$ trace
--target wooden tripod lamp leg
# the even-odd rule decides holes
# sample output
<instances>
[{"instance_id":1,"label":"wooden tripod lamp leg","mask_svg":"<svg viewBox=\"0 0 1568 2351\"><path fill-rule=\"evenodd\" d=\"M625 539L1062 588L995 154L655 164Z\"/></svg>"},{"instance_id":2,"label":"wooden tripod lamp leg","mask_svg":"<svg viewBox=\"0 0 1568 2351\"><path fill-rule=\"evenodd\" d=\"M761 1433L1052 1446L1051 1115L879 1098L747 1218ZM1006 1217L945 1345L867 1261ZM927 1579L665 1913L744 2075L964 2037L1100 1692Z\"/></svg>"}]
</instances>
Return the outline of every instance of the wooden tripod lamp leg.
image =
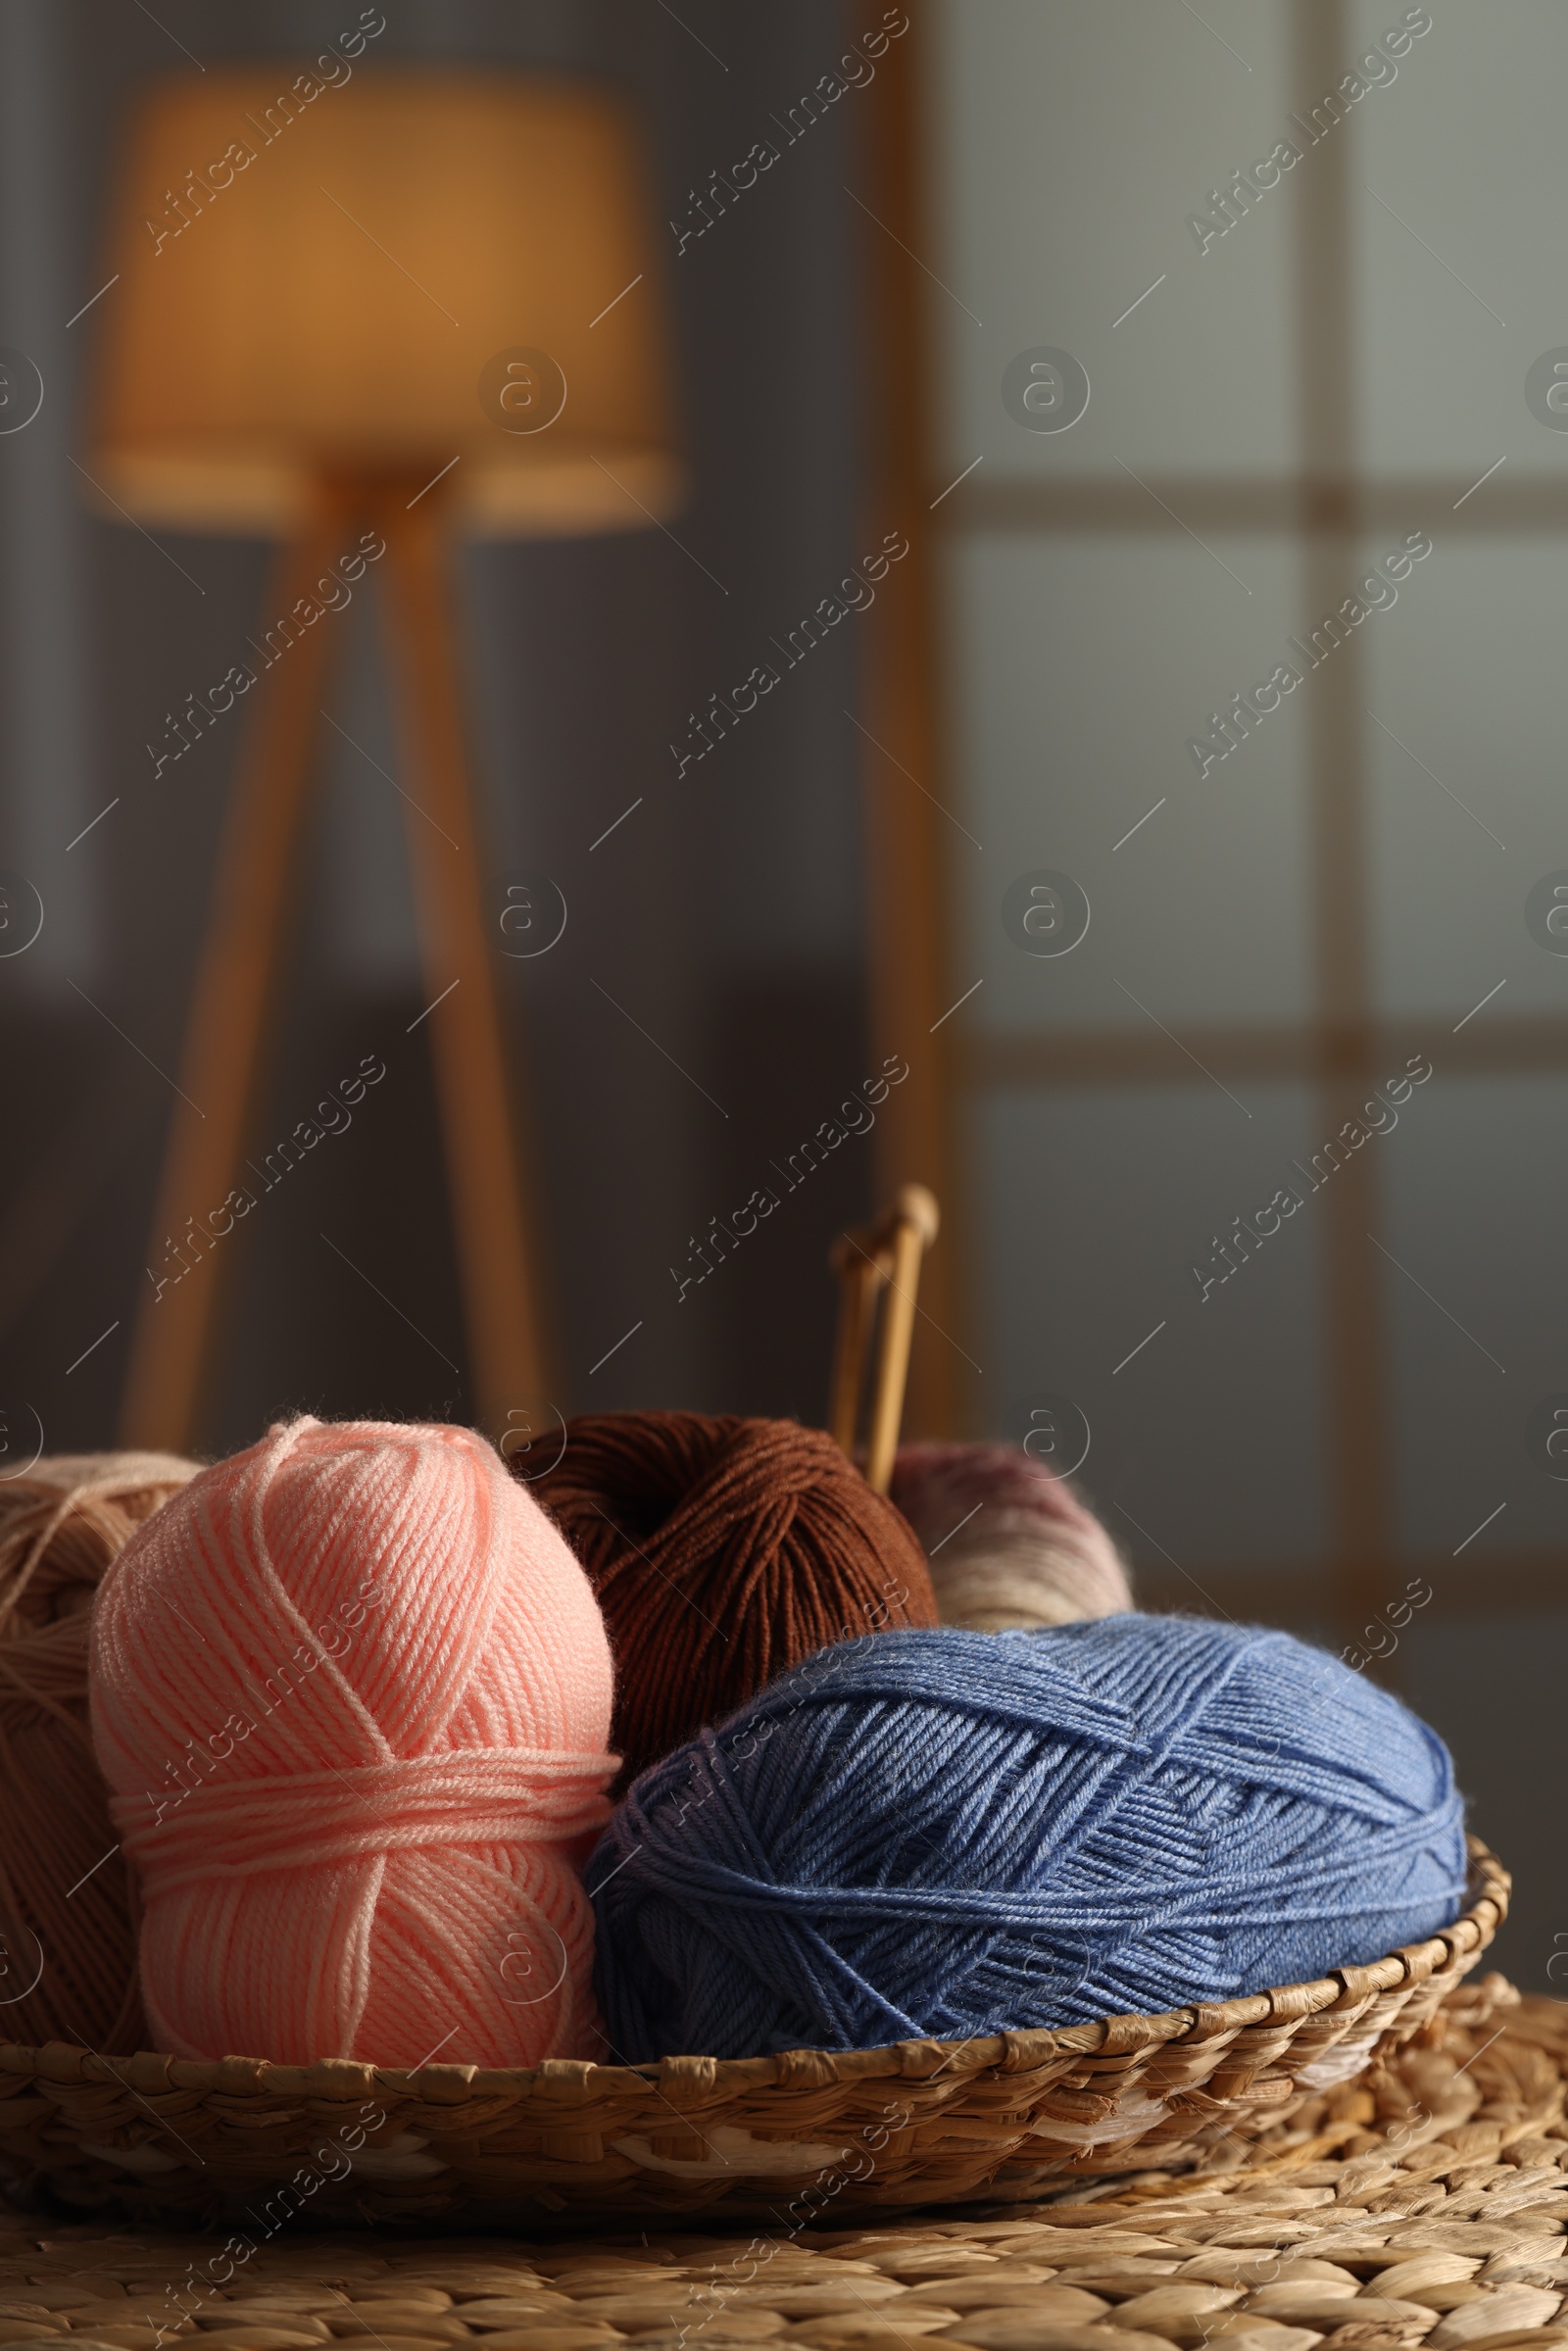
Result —
<instances>
[{"instance_id":1,"label":"wooden tripod lamp leg","mask_svg":"<svg viewBox=\"0 0 1568 2351\"><path fill-rule=\"evenodd\" d=\"M936 1199L921 1185L906 1185L896 1197L888 1234L894 1256L884 1306L865 1465L866 1482L876 1491L886 1494L890 1487L902 1420L921 1262L925 1248L936 1238L940 1221Z\"/></svg>"},{"instance_id":2,"label":"wooden tripod lamp leg","mask_svg":"<svg viewBox=\"0 0 1568 2351\"><path fill-rule=\"evenodd\" d=\"M387 497L378 519L388 545L386 592L393 662L418 799L457 850L411 811L409 830L426 983L434 1008L429 1017L473 1388L480 1417L495 1435L506 1427L508 1409L549 1396L537 1272L528 1240L533 1223L518 1144L493 963L498 934L485 913L477 834L479 812L468 775L444 528L436 499L408 506L401 489Z\"/></svg>"},{"instance_id":3,"label":"wooden tripod lamp leg","mask_svg":"<svg viewBox=\"0 0 1568 2351\"><path fill-rule=\"evenodd\" d=\"M121 1421L121 1442L132 1448L188 1451L196 1436L223 1260L209 1225L238 1183L279 957L291 868L307 794L311 749L328 648L328 629L318 622L286 646L256 681L217 874L207 934L196 973L172 1127L166 1150L148 1254L150 1276L137 1312ZM277 561L270 609L289 614L338 553L345 510L323 489L316 515Z\"/></svg>"}]
</instances>

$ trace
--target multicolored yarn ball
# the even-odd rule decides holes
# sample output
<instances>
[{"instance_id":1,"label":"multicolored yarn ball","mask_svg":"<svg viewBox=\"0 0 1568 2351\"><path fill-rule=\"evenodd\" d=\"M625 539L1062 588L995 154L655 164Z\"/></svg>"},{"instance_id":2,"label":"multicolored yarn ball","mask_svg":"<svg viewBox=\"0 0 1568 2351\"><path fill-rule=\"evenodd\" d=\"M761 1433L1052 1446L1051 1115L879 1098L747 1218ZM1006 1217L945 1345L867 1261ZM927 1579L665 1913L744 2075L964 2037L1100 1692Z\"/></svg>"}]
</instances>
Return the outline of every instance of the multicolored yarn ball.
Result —
<instances>
[{"instance_id":1,"label":"multicolored yarn ball","mask_svg":"<svg viewBox=\"0 0 1568 2351\"><path fill-rule=\"evenodd\" d=\"M613 1741L625 1757L624 1781L762 1690L770 1681L822 1646L882 1626L935 1626L938 1610L924 1557L902 1514L875 1492L825 1434L790 1421L645 1411L581 1417L568 1423L563 1458L533 1488L582 1561L604 1611L617 1669Z\"/></svg>"},{"instance_id":2,"label":"multicolored yarn ball","mask_svg":"<svg viewBox=\"0 0 1568 2351\"><path fill-rule=\"evenodd\" d=\"M611 1660L590 1586L555 1528L471 1429L302 1419L198 1476L133 1538L103 1581L92 1628L92 1728L118 1829L141 1878L141 1987L157 2047L188 2056L253 2055L295 2064L337 2056L407 2067L434 2058L500 2067L600 2053L591 1993L592 1920L576 1865L609 1813Z\"/></svg>"},{"instance_id":3,"label":"multicolored yarn ball","mask_svg":"<svg viewBox=\"0 0 1568 2351\"><path fill-rule=\"evenodd\" d=\"M200 1463L158 1453L42 1456L22 1473L0 1478L0 2036L36 2046L50 2040L79 2041L102 2053L128 2054L147 2044L137 1985L132 1888L109 1815L107 1791L92 1749L87 1695L89 1619L94 1596L106 1569L148 1516L198 1474Z\"/></svg>"},{"instance_id":4,"label":"multicolored yarn ball","mask_svg":"<svg viewBox=\"0 0 1568 2351\"><path fill-rule=\"evenodd\" d=\"M1063 1480L1036 1467L1021 1449L1002 1444L926 1444L906 1445L896 1456L890 1496L913 1528L927 1554L942 1623L975 1631L1032 1630L1129 1611L1135 1606L1126 1569L1108 1534Z\"/></svg>"},{"instance_id":5,"label":"multicolored yarn ball","mask_svg":"<svg viewBox=\"0 0 1568 2351\"><path fill-rule=\"evenodd\" d=\"M1462 1810L1443 1741L1389 1693L1290 1635L1213 1622L1125 1614L1035 1635L892 1631L811 1658L747 1708L642 1776L619 1807L587 1871L599 1922L598 1986L612 2043L628 2059L870 2047L911 2036L961 2037L1218 2001L1370 1962L1453 1922L1467 1884Z\"/></svg>"}]
</instances>

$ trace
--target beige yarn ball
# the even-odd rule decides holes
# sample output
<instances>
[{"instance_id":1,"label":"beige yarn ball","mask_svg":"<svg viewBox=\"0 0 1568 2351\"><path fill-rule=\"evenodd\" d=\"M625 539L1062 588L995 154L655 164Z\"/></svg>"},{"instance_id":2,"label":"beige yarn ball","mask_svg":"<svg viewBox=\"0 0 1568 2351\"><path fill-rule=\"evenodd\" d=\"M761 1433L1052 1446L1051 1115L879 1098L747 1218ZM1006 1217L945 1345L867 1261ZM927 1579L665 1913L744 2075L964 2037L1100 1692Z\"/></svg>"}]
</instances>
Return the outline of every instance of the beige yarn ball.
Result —
<instances>
[{"instance_id":1,"label":"beige yarn ball","mask_svg":"<svg viewBox=\"0 0 1568 2351\"><path fill-rule=\"evenodd\" d=\"M0 1481L0 2038L37 2045L53 2039L85 2044L101 2053L130 2053L147 2044L137 1988L134 1898L87 1725L87 1655L90 1613L101 1576L141 1522L199 1472L200 1464L161 1453L42 1456L23 1475Z\"/></svg>"},{"instance_id":2,"label":"beige yarn ball","mask_svg":"<svg viewBox=\"0 0 1568 2351\"><path fill-rule=\"evenodd\" d=\"M1135 1603L1125 1567L1107 1532L1063 1481L1039 1470L1018 1448L995 1444L917 1444L899 1451L890 1494L926 1549L943 1624L975 1631L1036 1630L1134 1610Z\"/></svg>"}]
</instances>

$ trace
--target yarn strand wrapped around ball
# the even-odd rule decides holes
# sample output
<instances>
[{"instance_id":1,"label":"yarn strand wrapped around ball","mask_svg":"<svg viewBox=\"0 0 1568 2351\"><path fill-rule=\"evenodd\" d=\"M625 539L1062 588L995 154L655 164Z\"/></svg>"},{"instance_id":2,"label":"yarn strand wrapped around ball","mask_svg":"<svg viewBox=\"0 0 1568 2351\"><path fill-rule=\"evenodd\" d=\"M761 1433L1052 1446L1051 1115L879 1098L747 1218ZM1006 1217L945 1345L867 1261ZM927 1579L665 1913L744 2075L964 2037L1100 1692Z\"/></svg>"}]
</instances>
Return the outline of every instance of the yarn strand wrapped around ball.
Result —
<instances>
[{"instance_id":1,"label":"yarn strand wrapped around ball","mask_svg":"<svg viewBox=\"0 0 1568 2351\"><path fill-rule=\"evenodd\" d=\"M132 1540L104 1580L92 1627L92 1721L117 1824L142 1880L141 1974L147 2017L160 2048L189 2056L252 2055L299 2065L333 2056L414 2067L433 2056L499 2067L600 2053L590 1986L592 1921L576 1865L609 1813L611 1665L602 1620L586 1581L556 1530L471 1429L299 1420L197 1478Z\"/></svg>"},{"instance_id":2,"label":"yarn strand wrapped around ball","mask_svg":"<svg viewBox=\"0 0 1568 2351\"><path fill-rule=\"evenodd\" d=\"M604 1610L617 1672L612 1741L625 1756L624 1781L734 1708L819 1647L881 1627L935 1626L938 1611L926 1561L906 1522L890 1502L872 1490L826 1434L790 1421L651 1411L583 1416L567 1423L564 1454L533 1488L581 1561Z\"/></svg>"},{"instance_id":3,"label":"yarn strand wrapped around ball","mask_svg":"<svg viewBox=\"0 0 1568 2351\"><path fill-rule=\"evenodd\" d=\"M632 2062L684 2052L726 2058L797 2048L860 2049L906 2037L963 2037L1213 2002L1368 1963L1453 1922L1467 1884L1462 1812L1446 1747L1392 1695L1289 1635L1191 1619L1120 1615L1033 1635L891 1631L817 1656L635 1782L592 1859L600 1996L612 2043Z\"/></svg>"}]
</instances>

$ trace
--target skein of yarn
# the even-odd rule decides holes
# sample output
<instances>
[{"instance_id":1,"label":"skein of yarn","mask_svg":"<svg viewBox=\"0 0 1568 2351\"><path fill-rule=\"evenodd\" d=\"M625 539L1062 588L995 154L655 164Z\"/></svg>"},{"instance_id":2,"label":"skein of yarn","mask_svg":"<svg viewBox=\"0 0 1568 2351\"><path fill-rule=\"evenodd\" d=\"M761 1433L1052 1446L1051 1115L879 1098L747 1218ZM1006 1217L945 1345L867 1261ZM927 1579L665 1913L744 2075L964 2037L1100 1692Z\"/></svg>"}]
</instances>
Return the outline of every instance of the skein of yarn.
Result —
<instances>
[{"instance_id":1,"label":"skein of yarn","mask_svg":"<svg viewBox=\"0 0 1568 2351\"><path fill-rule=\"evenodd\" d=\"M1444 1743L1395 1697L1290 1635L1199 1620L1128 1614L1032 1635L896 1631L813 1658L716 1732L708 1733L638 1780L615 1815L587 1871L599 1921L598 1985L612 2042L634 2062L681 2052L729 2057L806 2047L863 2048L905 2037L976 2035L1221 2000L1372 1961L1453 1921L1467 1881L1462 1814Z\"/></svg>"},{"instance_id":2,"label":"skein of yarn","mask_svg":"<svg viewBox=\"0 0 1568 2351\"><path fill-rule=\"evenodd\" d=\"M937 1606L924 1557L904 1519L865 1480L825 1434L790 1421L645 1411L587 1416L568 1422L562 1460L534 1488L584 1565L605 1614L617 1670L613 1740L624 1756L623 1782L824 1645L880 1626L935 1626Z\"/></svg>"},{"instance_id":3,"label":"skein of yarn","mask_svg":"<svg viewBox=\"0 0 1568 2351\"><path fill-rule=\"evenodd\" d=\"M89 1617L99 1580L141 1523L199 1472L199 1463L155 1453L39 1457L24 1473L0 1479L0 2037L37 2046L51 2039L82 2041L99 2052L124 2054L146 2045L137 1987L133 1900L90 1738L87 1696Z\"/></svg>"},{"instance_id":4,"label":"skein of yarn","mask_svg":"<svg viewBox=\"0 0 1568 2351\"><path fill-rule=\"evenodd\" d=\"M292 2064L338 2056L408 2067L434 2057L498 2066L599 2053L590 1984L592 1919L575 1864L609 1812L611 1663L602 1621L587 1582L553 1526L471 1429L301 1420L201 1474L134 1538L104 1578L91 1629L92 1726L118 1827L141 1876L141 1986L156 2046L189 2056L258 2055Z\"/></svg>"},{"instance_id":5,"label":"skein of yarn","mask_svg":"<svg viewBox=\"0 0 1568 2351\"><path fill-rule=\"evenodd\" d=\"M941 1622L976 1631L1031 1630L1130 1611L1135 1605L1125 1567L1107 1532L1061 1479L1037 1468L1020 1448L1002 1444L923 1444L903 1447L896 1457L890 1496L913 1528L928 1557Z\"/></svg>"}]
</instances>

